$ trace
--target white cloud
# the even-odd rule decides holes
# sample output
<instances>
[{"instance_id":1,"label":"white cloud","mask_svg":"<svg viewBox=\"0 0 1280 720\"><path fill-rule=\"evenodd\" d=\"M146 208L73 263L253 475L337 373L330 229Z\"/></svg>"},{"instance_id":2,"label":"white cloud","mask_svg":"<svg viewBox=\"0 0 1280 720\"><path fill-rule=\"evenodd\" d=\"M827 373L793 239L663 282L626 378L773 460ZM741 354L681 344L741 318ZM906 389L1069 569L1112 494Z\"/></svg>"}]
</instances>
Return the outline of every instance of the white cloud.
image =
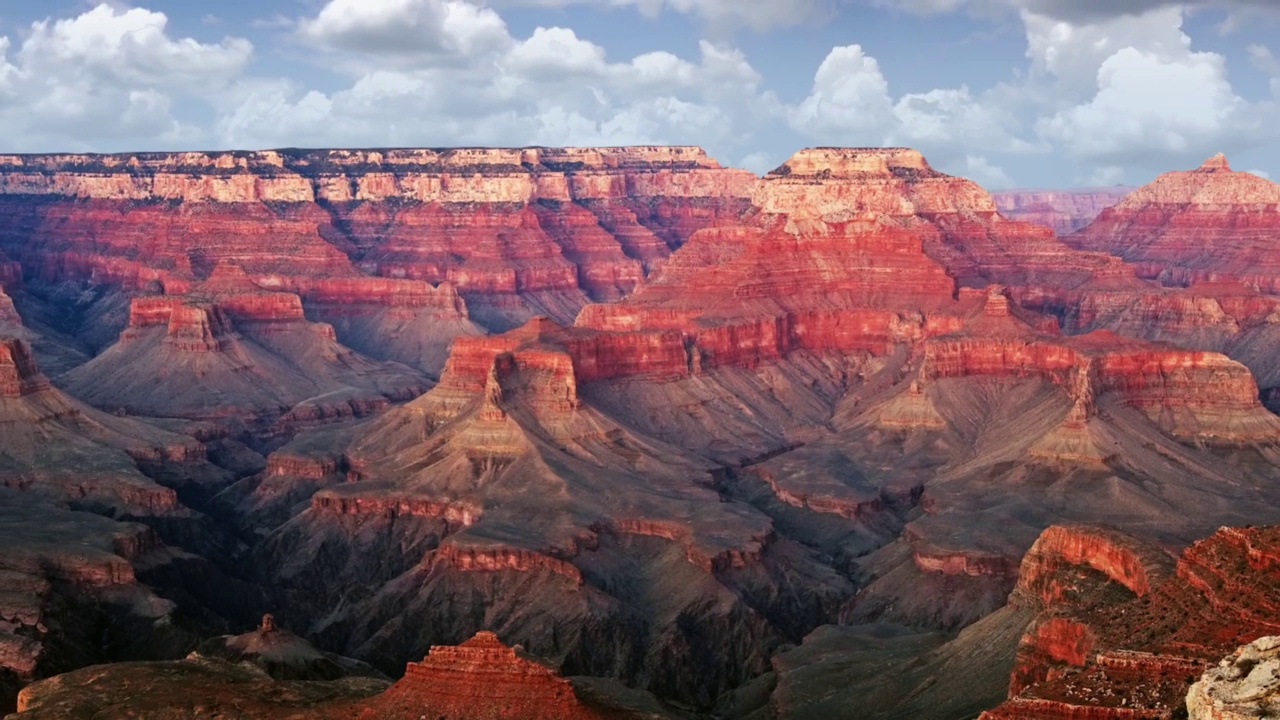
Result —
<instances>
[{"instance_id":1,"label":"white cloud","mask_svg":"<svg viewBox=\"0 0 1280 720\"><path fill-rule=\"evenodd\" d=\"M834 48L817 70L809 96L788 111L788 119L794 130L823 144L860 146L902 145L920 148L937 168L999 187L1013 184L1004 170L992 164L977 152L1023 153L1044 150L1017 138L1013 128L1017 120L997 104L975 97L967 87L906 94L895 101L877 60L867 55L859 45Z\"/></svg>"},{"instance_id":2,"label":"white cloud","mask_svg":"<svg viewBox=\"0 0 1280 720\"><path fill-rule=\"evenodd\" d=\"M38 22L15 38L0 37L0 131L8 149L35 150L169 148L185 146L484 145L678 143L702 144L723 161L764 173L778 164L805 139L832 145L906 145L920 148L937 168L1000 187L1032 165L1018 156L1044 154L1044 166L1071 167L1081 181L1120 182L1134 166L1160 170L1196 163L1220 149L1238 154L1266 142L1261 130L1280 118L1280 63L1266 46L1247 48L1254 68L1272 76L1273 98L1247 100L1230 84L1225 57L1197 49L1183 28L1184 8L1154 1L1104 3L1098 0L883 0L879 4L919 13L998 11L1021 21L1026 37L1026 62L1008 81L991 87L957 86L903 92L892 87L886 69L859 44L833 48L813 73L810 92L790 105L780 102L745 55L729 43L703 41L691 52L650 51L620 58L570 27L544 27L516 36L498 11L503 7L593 5L649 14L676 13L703 21L698 27L713 38L724 28L770 29L820 19L844 0L328 0L305 17L272 21L258 29L302 46L319 71L337 76L337 86L252 75L253 47L245 40L204 41L174 36L163 13L103 4L76 17Z\"/></svg>"},{"instance_id":3,"label":"white cloud","mask_svg":"<svg viewBox=\"0 0 1280 720\"><path fill-rule=\"evenodd\" d=\"M389 65L434 65L449 59L460 62L473 62L478 57L503 52L512 42L504 21L494 10L461 0L330 0L315 17L302 19L297 22L297 34L305 42L323 51L353 53L367 58L369 63L359 66L361 70Z\"/></svg>"},{"instance_id":4,"label":"white cloud","mask_svg":"<svg viewBox=\"0 0 1280 720\"><path fill-rule=\"evenodd\" d=\"M757 152L746 155L739 160L733 165L761 175L766 174L781 165L785 159L767 152Z\"/></svg>"},{"instance_id":5,"label":"white cloud","mask_svg":"<svg viewBox=\"0 0 1280 720\"><path fill-rule=\"evenodd\" d=\"M1084 24L1142 15L1153 10L1172 8L1192 9L1210 7L1228 10L1227 26L1230 31L1246 18L1259 15L1273 15L1276 9L1275 0L870 0L876 6L900 10L919 15L928 16L963 10L978 16L986 16L1011 11L1026 11L1055 19Z\"/></svg>"},{"instance_id":6,"label":"white cloud","mask_svg":"<svg viewBox=\"0 0 1280 720\"><path fill-rule=\"evenodd\" d=\"M1042 101L1076 103L1093 95L1097 88L1098 73L1104 62L1123 49L1131 48L1163 58L1183 57L1189 52L1190 40L1181 30L1182 12L1179 7L1157 9L1140 15L1127 15L1091 22L1071 22L1028 11L1020 13L1027 39L1027 52L1032 78L1039 86Z\"/></svg>"},{"instance_id":7,"label":"white cloud","mask_svg":"<svg viewBox=\"0 0 1280 720\"><path fill-rule=\"evenodd\" d=\"M1271 175L1267 171L1255 169L1246 171L1251 174L1255 175L1264 179L1271 180Z\"/></svg>"},{"instance_id":8,"label":"white cloud","mask_svg":"<svg viewBox=\"0 0 1280 720\"><path fill-rule=\"evenodd\" d=\"M1280 100L1280 59L1276 58L1269 48L1259 45L1252 45L1247 48L1253 66L1259 71L1270 76L1270 89L1273 97Z\"/></svg>"},{"instance_id":9,"label":"white cloud","mask_svg":"<svg viewBox=\"0 0 1280 720\"><path fill-rule=\"evenodd\" d=\"M790 123L799 131L811 137L823 139L839 145L875 145L881 143L894 118L888 85L876 59L866 54L860 45L833 48L818 69L809 96L790 112Z\"/></svg>"},{"instance_id":10,"label":"white cloud","mask_svg":"<svg viewBox=\"0 0 1280 720\"><path fill-rule=\"evenodd\" d=\"M1125 176L1124 168L1118 166L1108 165L1104 165L1096 168L1086 184L1095 187L1104 187L1122 184Z\"/></svg>"},{"instance_id":11,"label":"white cloud","mask_svg":"<svg viewBox=\"0 0 1280 720\"><path fill-rule=\"evenodd\" d=\"M573 30L562 28L546 28L538 27L530 38L517 44L503 59L503 66L515 74L550 81L560 80L572 82L586 81L596 76L606 68L606 54L604 48L578 38ZM674 62L666 62L660 70L670 70L679 65L679 60L669 55Z\"/></svg>"},{"instance_id":12,"label":"white cloud","mask_svg":"<svg viewBox=\"0 0 1280 720\"><path fill-rule=\"evenodd\" d=\"M1046 23L1038 16L1027 16L1032 59L1073 89L1083 81L1086 72L1104 55L1094 74L1092 96L1050 112L1037 122L1037 132L1069 155L1095 164L1125 166L1158 164L1167 167L1172 157L1181 164L1196 162L1223 149L1247 147L1262 140L1265 114L1274 108L1250 103L1237 94L1229 81L1225 58L1215 53L1192 51L1190 38L1181 30L1182 12L1177 8L1155 10L1132 20L1127 18L1081 27L1052 22L1053 31L1045 32Z\"/></svg>"},{"instance_id":13,"label":"white cloud","mask_svg":"<svg viewBox=\"0 0 1280 720\"><path fill-rule=\"evenodd\" d=\"M287 145L569 145L667 143L704 144L714 153L740 154L754 150L754 133L777 114L777 101L762 88L764 81L739 50L703 41L696 58L686 59L665 51L645 53L623 61L610 60L604 48L563 27L539 27L526 38L515 38L492 9L457 10L455 0L331 0L314 16L294 23L299 37L324 52L320 59L354 76L347 88L325 94L285 81L246 81L223 102L216 128L222 144L253 147ZM450 22L449 17L469 18L466 22Z\"/></svg>"},{"instance_id":14,"label":"white cloud","mask_svg":"<svg viewBox=\"0 0 1280 720\"><path fill-rule=\"evenodd\" d=\"M180 119L175 111L178 101L203 100L225 89L247 70L254 50L247 40L230 38L214 45L187 38L173 38L168 34L166 15L138 8L124 9L102 4L76 17L33 23L15 54L11 39L0 38L0 127L9 150L121 149L126 146L175 147L199 143L204 130L195 123Z\"/></svg>"},{"instance_id":15,"label":"white cloud","mask_svg":"<svg viewBox=\"0 0 1280 720\"><path fill-rule=\"evenodd\" d=\"M984 157L969 154L965 158L965 170L961 175L976 182L985 188L991 190L1006 189L1014 186L1013 181L1003 168L993 165Z\"/></svg>"},{"instance_id":16,"label":"white cloud","mask_svg":"<svg viewBox=\"0 0 1280 720\"><path fill-rule=\"evenodd\" d=\"M516 6L563 7L578 5L623 8L634 8L647 17L656 17L666 11L697 17L705 22L715 31L726 31L741 27L761 32L804 24L829 17L840 4L847 4L847 0L590 0L495 0L494 4Z\"/></svg>"}]
</instances>

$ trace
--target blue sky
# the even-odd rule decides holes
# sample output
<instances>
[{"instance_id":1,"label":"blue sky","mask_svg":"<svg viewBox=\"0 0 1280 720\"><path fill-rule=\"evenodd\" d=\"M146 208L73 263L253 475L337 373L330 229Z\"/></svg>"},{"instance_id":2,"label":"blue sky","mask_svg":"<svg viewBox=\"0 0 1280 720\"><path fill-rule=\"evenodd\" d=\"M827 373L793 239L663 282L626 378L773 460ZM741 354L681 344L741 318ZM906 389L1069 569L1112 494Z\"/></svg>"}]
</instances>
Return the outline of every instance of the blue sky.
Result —
<instances>
[{"instance_id":1,"label":"blue sky","mask_svg":"<svg viewBox=\"0 0 1280 720\"><path fill-rule=\"evenodd\" d=\"M268 0L93 2L78 0L0 0L0 151L19 152L256 148L290 146L698 144L724 163L766 172L803 146L902 144L922 149L936 167L992 186L1057 187L1146 182L1161 172L1195 166L1215 152L1226 151L1237 169L1280 175L1280 0L810 0Z\"/></svg>"}]
</instances>

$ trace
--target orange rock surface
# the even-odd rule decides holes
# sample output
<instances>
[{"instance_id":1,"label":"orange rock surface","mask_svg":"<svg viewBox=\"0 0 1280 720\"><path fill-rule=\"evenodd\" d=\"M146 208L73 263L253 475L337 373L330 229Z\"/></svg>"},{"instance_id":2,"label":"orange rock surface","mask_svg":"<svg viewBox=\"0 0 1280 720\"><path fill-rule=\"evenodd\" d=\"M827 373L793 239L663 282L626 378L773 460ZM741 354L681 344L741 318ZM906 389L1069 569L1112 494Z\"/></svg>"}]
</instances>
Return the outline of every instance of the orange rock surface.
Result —
<instances>
[{"instance_id":1,"label":"orange rock surface","mask_svg":"<svg viewBox=\"0 0 1280 720\"><path fill-rule=\"evenodd\" d=\"M1164 554L1110 533L1084 529L1052 528L1023 563L1036 569L1014 595L1014 602L1039 601L1045 609L1023 640L1009 701L982 716L986 720L1022 718L1174 718L1183 708L1188 689L1204 671L1242 645L1280 630L1275 599L1280 580L1280 527L1225 529L1185 550L1172 572ZM1080 575L1082 568L1101 575ZM1046 594L1048 584L1058 588ZM1045 585L1050 574L1057 579Z\"/></svg>"}]
</instances>

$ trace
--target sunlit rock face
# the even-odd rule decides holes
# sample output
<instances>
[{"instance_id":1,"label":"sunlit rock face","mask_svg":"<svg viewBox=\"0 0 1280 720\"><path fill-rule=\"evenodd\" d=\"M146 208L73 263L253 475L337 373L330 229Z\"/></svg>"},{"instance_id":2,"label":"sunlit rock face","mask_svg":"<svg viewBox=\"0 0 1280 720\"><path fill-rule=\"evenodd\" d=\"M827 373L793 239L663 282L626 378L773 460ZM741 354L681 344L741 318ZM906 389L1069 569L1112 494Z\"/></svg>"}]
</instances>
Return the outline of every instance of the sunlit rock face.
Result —
<instances>
[{"instance_id":1,"label":"sunlit rock face","mask_svg":"<svg viewBox=\"0 0 1280 720\"><path fill-rule=\"evenodd\" d=\"M1219 154L1194 171L1167 173L1102 213L1092 225L1065 239L1070 246L1113 254L1133 265L1141 277L1153 279L1167 285L1184 286L1203 281L1233 281L1272 294L1280 292L1280 260L1274 250L1274 240L1280 228L1280 185L1252 174L1232 171L1225 157Z\"/></svg>"},{"instance_id":2,"label":"sunlit rock face","mask_svg":"<svg viewBox=\"0 0 1280 720\"><path fill-rule=\"evenodd\" d=\"M1052 528L1044 534L1023 563L1024 577L1010 602L1031 604L1043 610L1021 641L1008 702L982 716L988 720L1041 717L1172 718L1185 709L1194 718L1261 717L1272 711L1276 687L1270 670L1276 663L1276 621L1280 528L1226 528L1187 549L1175 563L1160 549L1108 531L1079 528Z\"/></svg>"},{"instance_id":3,"label":"sunlit rock face","mask_svg":"<svg viewBox=\"0 0 1280 720\"><path fill-rule=\"evenodd\" d=\"M4 156L0 161L0 244L43 277L73 274L140 287L151 281L179 283L204 278L218 262L232 261L265 285L294 289L323 309L344 292L381 296L372 305L406 306L404 295L430 296L431 290L402 283L393 293L367 276L452 286L471 306L471 317L503 330L541 313L568 322L586 302L614 300L632 291L697 229L736 219L745 209L757 178L750 173L722 168L697 148L648 147L603 149L490 149L141 154L106 156ZM449 310L448 298L406 303Z\"/></svg>"}]
</instances>

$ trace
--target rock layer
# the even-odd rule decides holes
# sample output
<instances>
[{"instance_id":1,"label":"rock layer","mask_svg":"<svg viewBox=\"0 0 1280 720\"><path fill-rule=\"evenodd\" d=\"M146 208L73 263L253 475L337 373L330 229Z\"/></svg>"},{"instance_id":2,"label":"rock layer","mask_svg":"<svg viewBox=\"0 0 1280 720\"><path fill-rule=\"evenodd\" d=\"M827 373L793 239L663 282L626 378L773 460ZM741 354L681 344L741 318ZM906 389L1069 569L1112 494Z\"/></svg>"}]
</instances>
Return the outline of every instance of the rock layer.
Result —
<instances>
[{"instance_id":1,"label":"rock layer","mask_svg":"<svg viewBox=\"0 0 1280 720\"><path fill-rule=\"evenodd\" d=\"M1133 265L1140 276L1175 286L1184 286L1199 281L1235 281L1271 294L1280 293L1280 275L1273 240L1280 225L1280 185L1245 172L1234 172L1221 154L1194 171L1169 173L1130 195L1124 201L1103 212L1092 225L1065 240L1074 247L1111 253Z\"/></svg>"},{"instance_id":2,"label":"rock layer","mask_svg":"<svg viewBox=\"0 0 1280 720\"><path fill-rule=\"evenodd\" d=\"M1201 674L1238 646L1276 633L1277 551L1280 529L1270 528L1224 529L1188 549L1178 561L1175 572L1155 584L1137 584L1139 593L1113 581L1133 574L1093 575L1066 555L1059 555L1056 574L1067 593L1037 598L1045 609L1023 640L1009 701L982 717L988 720L1039 717L1172 718L1185 706L1196 717L1218 717L1213 712L1228 712L1233 699L1248 701L1252 690L1265 690L1266 682L1255 682L1239 696L1234 695L1253 678L1236 664L1238 658L1256 658L1256 666L1265 665L1266 643L1233 656L1188 692ZM1080 555L1091 569L1115 565L1102 554ZM1158 550L1147 550L1148 560L1129 564L1164 565ZM1021 585L1014 601L1035 595ZM1043 557L1035 562L1045 568Z\"/></svg>"},{"instance_id":3,"label":"rock layer","mask_svg":"<svg viewBox=\"0 0 1280 720\"><path fill-rule=\"evenodd\" d=\"M1241 648L1206 673L1190 690L1187 697L1187 710L1190 720L1244 720L1248 718L1271 717L1280 713L1280 638L1273 636L1259 639Z\"/></svg>"},{"instance_id":4,"label":"rock layer","mask_svg":"<svg viewBox=\"0 0 1280 720\"><path fill-rule=\"evenodd\" d=\"M1130 187L1109 187L1066 190L1042 190L1020 189L994 192L993 196L1001 213L1012 219L1027 222L1051 229L1061 237L1086 227L1104 210L1117 204L1135 189Z\"/></svg>"},{"instance_id":5,"label":"rock layer","mask_svg":"<svg viewBox=\"0 0 1280 720\"><path fill-rule=\"evenodd\" d=\"M485 717L517 717L532 720L596 720L607 717L618 717L589 709L577 698L572 685L555 670L516 650L502 644L493 633L483 632L456 647L433 647L423 662L409 664L404 677L363 712L361 718L417 718L428 709L432 717L462 720Z\"/></svg>"},{"instance_id":6,"label":"rock layer","mask_svg":"<svg viewBox=\"0 0 1280 720\"><path fill-rule=\"evenodd\" d=\"M570 320L587 300L612 300L630 292L696 229L736 218L745 208L756 178L748 173L724 169L695 148L656 148L494 150L490 149L140 154L105 156L6 156L0 160L0 244L41 277L81 276L139 289L147 283L201 279L220 261L234 261L257 279L288 285L291 277L358 280L363 274L454 285L480 320L504 329L527 319L531 311ZM290 248L288 263L279 259L284 245Z\"/></svg>"}]
</instances>

